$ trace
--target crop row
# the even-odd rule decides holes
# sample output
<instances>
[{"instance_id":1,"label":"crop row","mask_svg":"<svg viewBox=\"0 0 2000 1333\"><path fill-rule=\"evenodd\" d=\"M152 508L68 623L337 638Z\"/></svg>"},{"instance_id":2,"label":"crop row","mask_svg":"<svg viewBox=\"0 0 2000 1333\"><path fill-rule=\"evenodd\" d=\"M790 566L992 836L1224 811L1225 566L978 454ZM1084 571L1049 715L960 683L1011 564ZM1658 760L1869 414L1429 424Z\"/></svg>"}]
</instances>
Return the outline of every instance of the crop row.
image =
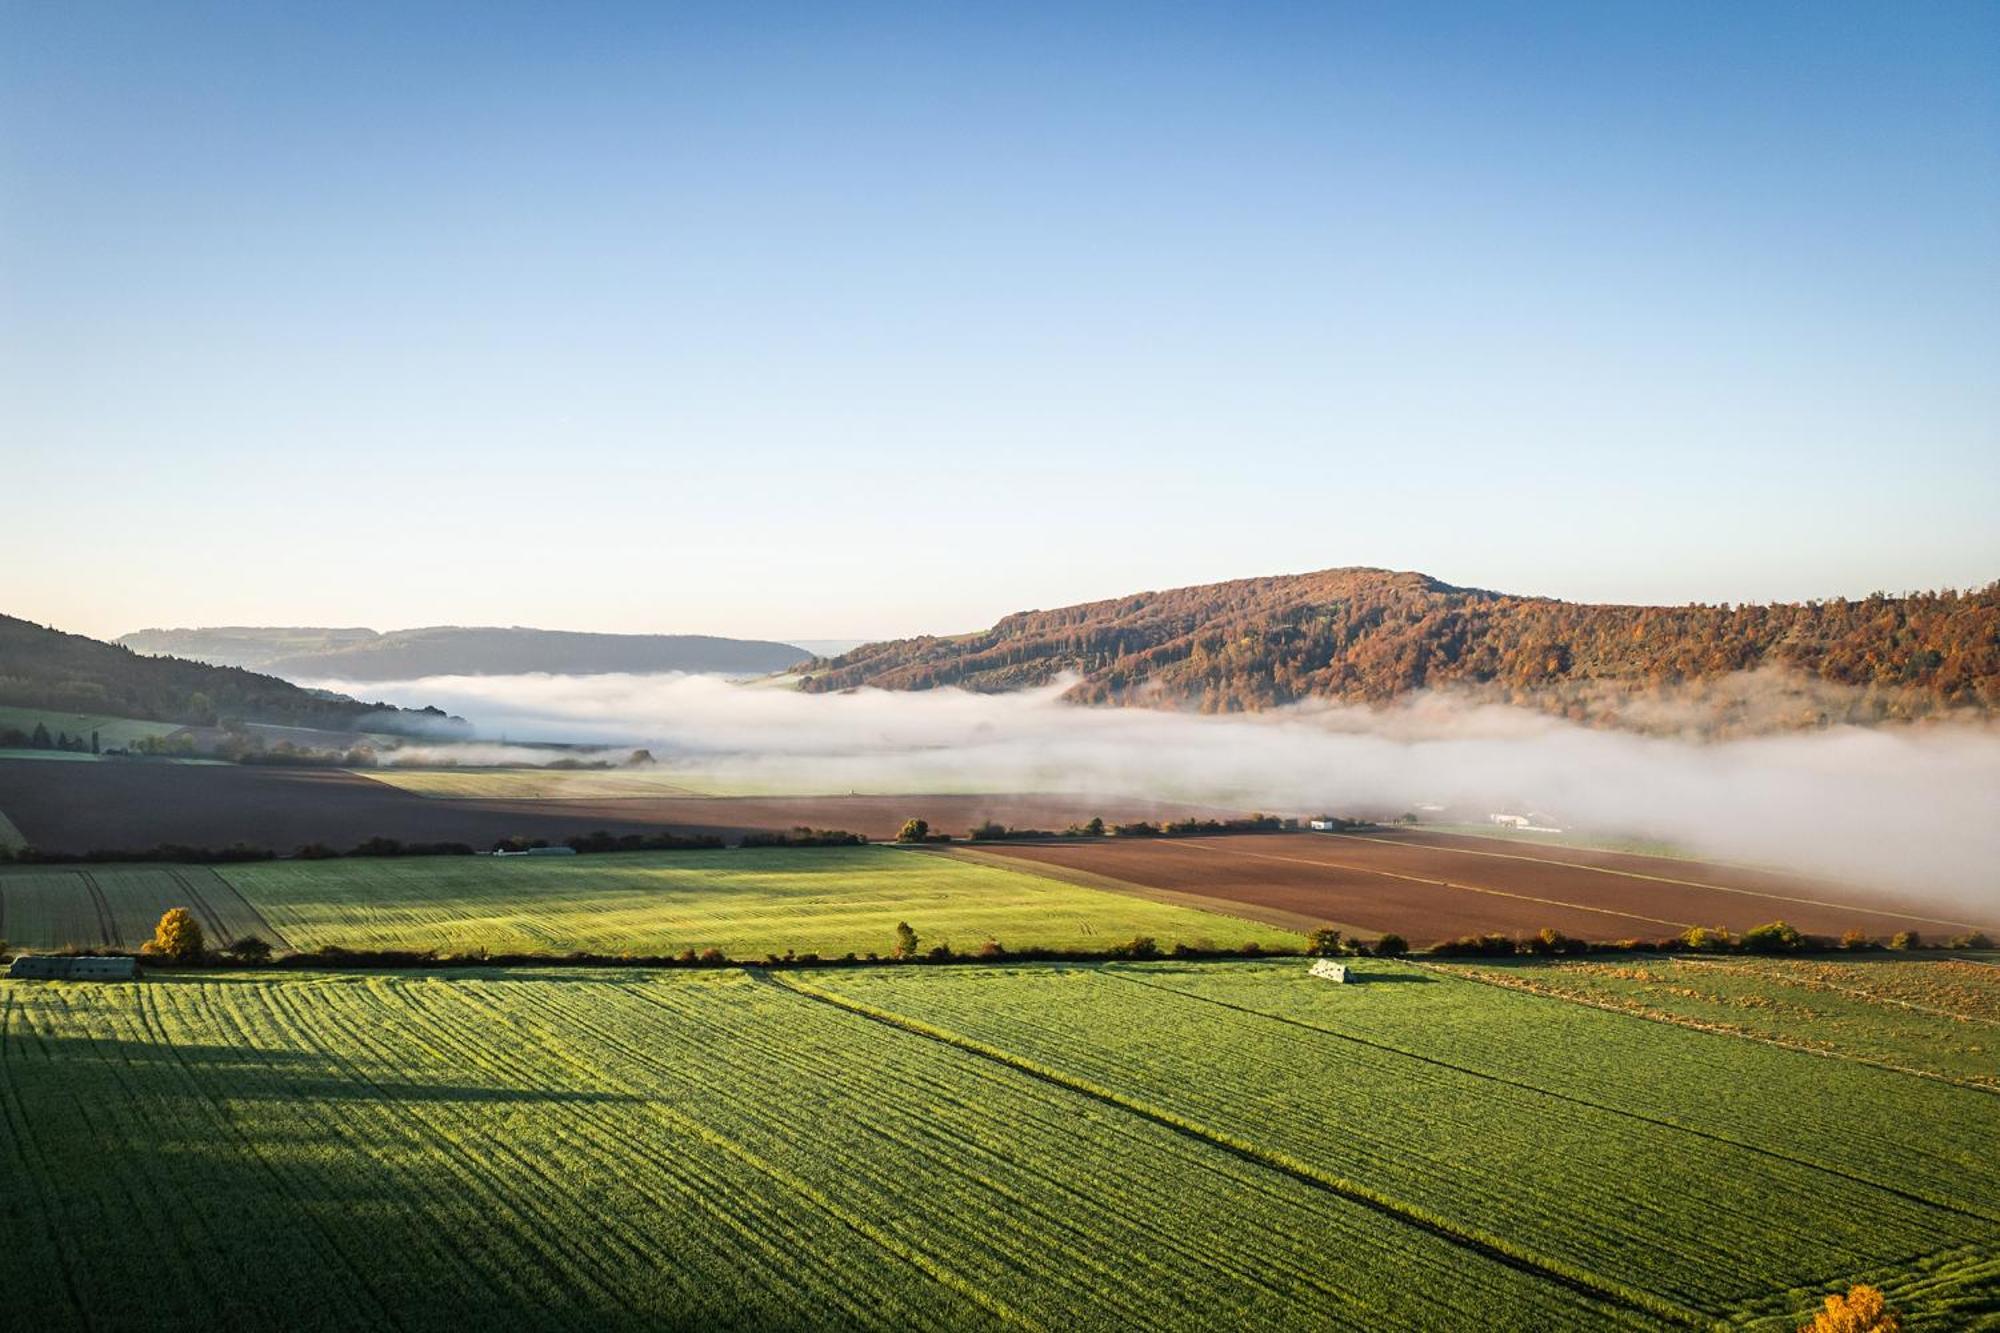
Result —
<instances>
[{"instance_id":1,"label":"crop row","mask_svg":"<svg viewBox=\"0 0 2000 1333\"><path fill-rule=\"evenodd\" d=\"M1697 1136L1719 1138L1910 1193L2000 1222L2000 1159L1991 1148L2000 1127L2000 1102L1991 1095L1849 1062L1821 1059L1761 1043L1718 1037L1475 983L1464 966L1426 968L1377 962L1366 965L1361 984L1337 990L1301 983L1297 962L1194 969L1108 969L1105 975L1185 994L1450 1064L1479 1076L1515 1082L1626 1114L1669 1122ZM1567 964L1515 965L1505 970L1516 978L1540 977Z\"/></svg>"},{"instance_id":2,"label":"crop row","mask_svg":"<svg viewBox=\"0 0 2000 1333\"><path fill-rule=\"evenodd\" d=\"M1247 1141L1539 1255L1547 1264L1719 1313L1773 1289L1850 1272L1881 1256L1908 1257L1996 1236L1990 1217L1660 1122L1211 1002L1122 980L1108 971L1078 968L992 971L947 987L927 987L895 974L831 974L819 982L827 991L968 1039L1137 1101L1231 1139ZM1371 988L1311 983L1294 967L1299 988L1318 986L1325 1003L1365 1002ZM1803 1079L1785 1094L1811 1095Z\"/></svg>"},{"instance_id":3,"label":"crop row","mask_svg":"<svg viewBox=\"0 0 2000 1333\"><path fill-rule=\"evenodd\" d=\"M1508 968L1470 971L1482 980L1551 997L1577 1000L1618 1011L1932 1076L1947 1081L2000 1091L2000 967L1949 959L1847 963L1817 959L1699 960L1678 958L1566 963L1530 969Z\"/></svg>"},{"instance_id":4,"label":"crop row","mask_svg":"<svg viewBox=\"0 0 2000 1333\"><path fill-rule=\"evenodd\" d=\"M1623 1313L1164 1128L738 974L643 977L508 973L481 977L175 978L100 989L0 983L1 1159L18 1185L0 1194L11 1234L30 1238L0 1254L0 1282L14 1300L33 1298L46 1324L146 1322L183 1326L461 1326L470 1321L618 1328L670 1322L920 1327L1096 1325L1461 1325L1485 1315L1547 1327L1602 1325Z\"/></svg>"}]
</instances>

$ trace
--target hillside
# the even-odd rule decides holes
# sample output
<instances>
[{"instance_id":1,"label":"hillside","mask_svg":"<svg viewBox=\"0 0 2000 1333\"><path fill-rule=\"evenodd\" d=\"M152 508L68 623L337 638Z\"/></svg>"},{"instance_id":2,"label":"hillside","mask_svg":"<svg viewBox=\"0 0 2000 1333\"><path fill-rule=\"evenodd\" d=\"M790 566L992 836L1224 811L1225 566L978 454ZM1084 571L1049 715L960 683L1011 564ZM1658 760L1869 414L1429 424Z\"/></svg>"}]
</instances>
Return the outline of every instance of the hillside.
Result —
<instances>
[{"instance_id":1,"label":"hillside","mask_svg":"<svg viewBox=\"0 0 2000 1333\"><path fill-rule=\"evenodd\" d=\"M0 704L204 726L226 719L343 731L356 730L426 732L447 719L439 710L403 710L305 690L279 679L237 668L134 653L127 648L0 615Z\"/></svg>"},{"instance_id":2,"label":"hillside","mask_svg":"<svg viewBox=\"0 0 2000 1333\"><path fill-rule=\"evenodd\" d=\"M812 654L789 644L694 635L634 635L554 631L517 627L433 627L379 633L366 629L220 627L205 629L146 629L122 636L117 642L138 652L170 654L218 664L250 667L290 679L397 680L432 675L488 675L538 672L576 674L672 672L762 674L796 666Z\"/></svg>"},{"instance_id":3,"label":"hillside","mask_svg":"<svg viewBox=\"0 0 2000 1333\"><path fill-rule=\"evenodd\" d=\"M1080 677L1067 696L1082 703L1186 703L1208 711L1255 710L1309 699L1378 702L1426 687L1452 687L1593 721L1633 712L1636 705L1694 703L1711 713L1778 711L1750 725L1794 725L1916 717L1959 708L1988 713L2000 706L2000 582L1973 593L1947 592L1795 604L1669 607L1580 604L1456 587L1418 573L1352 568L1144 593L1066 608L1011 614L983 633L877 643L815 665L804 687L819 692L865 685L905 691L951 685L987 692L1042 685L1068 674Z\"/></svg>"}]
</instances>

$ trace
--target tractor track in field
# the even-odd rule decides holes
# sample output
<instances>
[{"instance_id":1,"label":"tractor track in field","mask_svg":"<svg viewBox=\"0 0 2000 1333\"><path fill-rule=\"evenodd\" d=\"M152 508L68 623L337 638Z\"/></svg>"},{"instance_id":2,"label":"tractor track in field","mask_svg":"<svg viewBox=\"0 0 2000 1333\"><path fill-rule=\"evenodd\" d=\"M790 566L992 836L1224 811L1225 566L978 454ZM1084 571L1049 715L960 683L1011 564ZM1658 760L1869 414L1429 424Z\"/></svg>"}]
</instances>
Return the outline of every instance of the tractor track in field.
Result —
<instances>
[{"instance_id":1,"label":"tractor track in field","mask_svg":"<svg viewBox=\"0 0 2000 1333\"><path fill-rule=\"evenodd\" d=\"M1526 1080L1514 1078L1398 1047L1392 1044L1288 1016L1149 981L1114 968L1104 968L1100 974L1116 980L1307 1031L1482 1080L1680 1133L1875 1189L1910 1202L1983 1222L2000 1222L2000 1212L1985 1212L1957 1203L1908 1190L1885 1181L1665 1118L1567 1093Z\"/></svg>"},{"instance_id":2,"label":"tractor track in field","mask_svg":"<svg viewBox=\"0 0 2000 1333\"><path fill-rule=\"evenodd\" d=\"M77 871L89 895L97 915L104 944L108 947L123 948L124 942L108 899L94 875L87 871Z\"/></svg>"},{"instance_id":3,"label":"tractor track in field","mask_svg":"<svg viewBox=\"0 0 2000 1333\"><path fill-rule=\"evenodd\" d=\"M1591 1274L1443 1218L1357 1184L1322 1173L1287 1155L1240 1141L1188 1119L945 1028L775 974L763 974L756 980L887 1026L935 1041L1086 1097L1368 1209L1509 1268L1623 1310L1688 1327L1702 1327L1711 1321L1708 1315L1657 1294Z\"/></svg>"}]
</instances>

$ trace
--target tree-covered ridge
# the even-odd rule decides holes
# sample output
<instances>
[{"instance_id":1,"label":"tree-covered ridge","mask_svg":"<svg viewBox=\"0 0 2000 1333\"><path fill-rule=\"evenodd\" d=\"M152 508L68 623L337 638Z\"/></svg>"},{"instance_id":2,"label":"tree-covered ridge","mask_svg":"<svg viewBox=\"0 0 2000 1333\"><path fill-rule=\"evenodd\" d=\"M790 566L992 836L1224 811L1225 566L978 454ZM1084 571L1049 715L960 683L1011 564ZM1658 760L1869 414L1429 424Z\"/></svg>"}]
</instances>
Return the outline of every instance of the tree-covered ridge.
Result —
<instances>
[{"instance_id":1,"label":"tree-covered ridge","mask_svg":"<svg viewBox=\"0 0 2000 1333\"><path fill-rule=\"evenodd\" d=\"M401 731L397 715L414 725L445 720L437 710L414 712L308 691L282 680L241 669L136 654L125 648L0 614L0 704L206 726L229 720L341 730L356 730L365 720L370 730Z\"/></svg>"},{"instance_id":2,"label":"tree-covered ridge","mask_svg":"<svg viewBox=\"0 0 2000 1333\"><path fill-rule=\"evenodd\" d=\"M1417 573L1342 569L1156 592L1054 610L1016 613L980 634L878 643L815 665L807 689L961 687L993 691L1043 684L1070 672L1082 677L1069 696L1090 703L1189 702L1207 711L1253 710L1314 698L1377 703L1418 688L1448 686L1590 718L1609 700L1684 695L1740 673L1777 669L1798 701L1796 722L1918 717L1957 707L1989 712L2000 706L2000 582L1979 590L1765 605L1626 606L1581 604L1455 587ZM1814 686L1837 686L1838 700Z\"/></svg>"}]
</instances>

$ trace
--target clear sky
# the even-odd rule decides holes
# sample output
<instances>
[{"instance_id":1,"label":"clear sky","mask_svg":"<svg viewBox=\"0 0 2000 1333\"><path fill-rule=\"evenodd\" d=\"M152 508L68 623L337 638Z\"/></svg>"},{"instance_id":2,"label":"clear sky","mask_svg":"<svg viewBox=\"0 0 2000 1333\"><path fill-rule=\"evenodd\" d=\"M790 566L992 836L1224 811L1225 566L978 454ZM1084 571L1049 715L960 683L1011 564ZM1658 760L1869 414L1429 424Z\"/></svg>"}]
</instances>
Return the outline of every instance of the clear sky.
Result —
<instances>
[{"instance_id":1,"label":"clear sky","mask_svg":"<svg viewBox=\"0 0 2000 1333\"><path fill-rule=\"evenodd\" d=\"M121 5L0 2L0 610L103 636L150 624L466 622L804 637L964 630L1016 609L1227 577L1375 563L1518 592L1625 601L1758 600L1987 582L2000 565L2000 4L1332 4Z\"/></svg>"}]
</instances>

